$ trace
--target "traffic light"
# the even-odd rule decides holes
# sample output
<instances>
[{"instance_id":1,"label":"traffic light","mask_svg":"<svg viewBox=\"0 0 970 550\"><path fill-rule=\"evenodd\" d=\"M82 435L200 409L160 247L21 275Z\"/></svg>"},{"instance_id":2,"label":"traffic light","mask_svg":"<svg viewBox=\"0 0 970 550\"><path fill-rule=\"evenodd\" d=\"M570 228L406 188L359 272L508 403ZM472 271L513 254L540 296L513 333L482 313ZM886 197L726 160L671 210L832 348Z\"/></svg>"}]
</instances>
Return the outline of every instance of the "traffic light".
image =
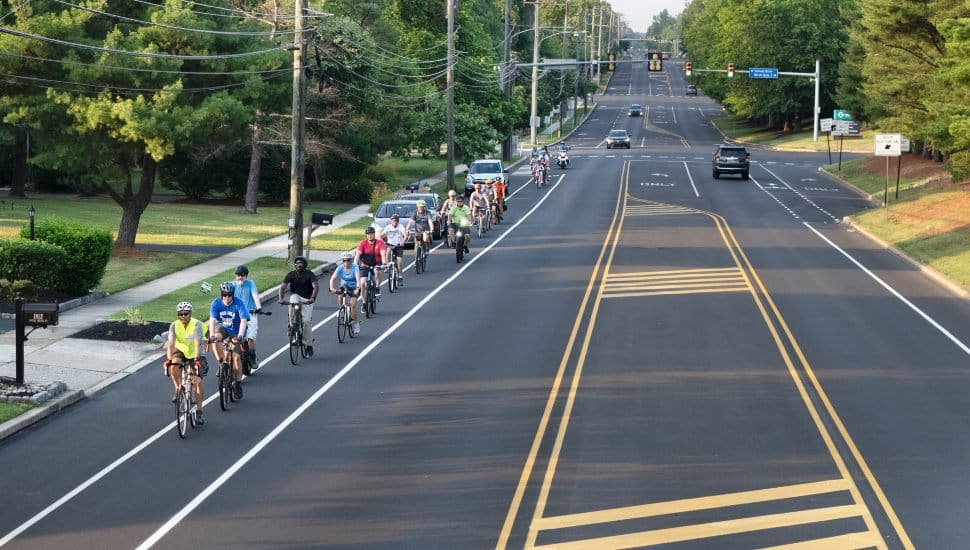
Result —
<instances>
[{"instance_id":1,"label":"traffic light","mask_svg":"<svg viewBox=\"0 0 970 550\"><path fill-rule=\"evenodd\" d=\"M727 75L730 79L734 77L734 64L732 63L728 63L727 68Z\"/></svg>"},{"instance_id":2,"label":"traffic light","mask_svg":"<svg viewBox=\"0 0 970 550\"><path fill-rule=\"evenodd\" d=\"M687 76L691 76L692 74L692 62L690 61L686 61L685 64L685 75Z\"/></svg>"}]
</instances>

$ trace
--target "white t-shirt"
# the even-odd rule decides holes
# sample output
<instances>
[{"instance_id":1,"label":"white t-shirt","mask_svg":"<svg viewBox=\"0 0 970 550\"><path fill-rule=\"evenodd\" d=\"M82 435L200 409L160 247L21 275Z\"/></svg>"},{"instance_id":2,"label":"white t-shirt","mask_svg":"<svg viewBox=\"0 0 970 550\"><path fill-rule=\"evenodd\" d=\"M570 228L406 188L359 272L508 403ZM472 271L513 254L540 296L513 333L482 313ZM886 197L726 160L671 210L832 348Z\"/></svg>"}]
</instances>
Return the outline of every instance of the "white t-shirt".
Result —
<instances>
[{"instance_id":1,"label":"white t-shirt","mask_svg":"<svg viewBox=\"0 0 970 550\"><path fill-rule=\"evenodd\" d=\"M399 222L396 228L392 224L388 224L383 230L383 234L386 236L388 245L393 246L398 246L402 245L404 241L405 231L404 225Z\"/></svg>"}]
</instances>

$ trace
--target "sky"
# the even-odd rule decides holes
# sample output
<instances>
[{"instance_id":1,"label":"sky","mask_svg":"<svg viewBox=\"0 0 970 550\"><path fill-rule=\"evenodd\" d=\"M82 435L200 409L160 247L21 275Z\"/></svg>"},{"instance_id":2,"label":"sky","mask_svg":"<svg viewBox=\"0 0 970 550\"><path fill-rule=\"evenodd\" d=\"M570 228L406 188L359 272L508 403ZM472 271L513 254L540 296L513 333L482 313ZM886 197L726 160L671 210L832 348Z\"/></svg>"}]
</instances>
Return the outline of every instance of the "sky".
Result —
<instances>
[{"instance_id":1,"label":"sky","mask_svg":"<svg viewBox=\"0 0 970 550\"><path fill-rule=\"evenodd\" d=\"M652 22L653 17L665 9L674 17L684 10L685 0L607 0L614 10L624 15L629 27L638 32L645 32Z\"/></svg>"}]
</instances>

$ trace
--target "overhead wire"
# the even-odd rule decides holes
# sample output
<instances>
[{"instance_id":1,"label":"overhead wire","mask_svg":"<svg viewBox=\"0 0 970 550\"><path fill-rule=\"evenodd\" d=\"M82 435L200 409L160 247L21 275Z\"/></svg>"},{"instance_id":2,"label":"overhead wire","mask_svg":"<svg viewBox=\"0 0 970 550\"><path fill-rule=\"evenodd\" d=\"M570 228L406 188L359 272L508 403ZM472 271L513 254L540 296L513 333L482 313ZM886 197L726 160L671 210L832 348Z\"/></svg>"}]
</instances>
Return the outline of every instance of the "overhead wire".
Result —
<instances>
[{"instance_id":1,"label":"overhead wire","mask_svg":"<svg viewBox=\"0 0 970 550\"><path fill-rule=\"evenodd\" d=\"M107 90L124 95L140 95L146 93L166 93L181 94L217 91L243 86L256 82L267 81L289 73L289 70L279 70L276 74L236 83L205 87L187 88L176 90L157 88L137 88L114 86L103 84L90 84L52 79L4 73L0 73L2 77L26 80L37 84L33 85L45 88L53 88L84 93L77 90L71 90L61 86L41 85L42 82L66 85L83 88L96 88L91 93Z\"/></svg>"}]
</instances>

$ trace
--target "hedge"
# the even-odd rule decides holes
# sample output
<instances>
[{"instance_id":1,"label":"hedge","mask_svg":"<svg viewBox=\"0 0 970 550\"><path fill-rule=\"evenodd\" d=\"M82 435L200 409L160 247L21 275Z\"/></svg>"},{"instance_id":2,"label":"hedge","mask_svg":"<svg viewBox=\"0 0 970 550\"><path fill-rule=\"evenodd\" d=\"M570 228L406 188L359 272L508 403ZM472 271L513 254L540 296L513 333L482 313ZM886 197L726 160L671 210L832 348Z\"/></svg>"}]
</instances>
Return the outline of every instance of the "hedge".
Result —
<instances>
[{"instance_id":1,"label":"hedge","mask_svg":"<svg viewBox=\"0 0 970 550\"><path fill-rule=\"evenodd\" d=\"M68 279L70 274L66 268L68 261L68 255L64 248L50 243L34 240L0 240L0 277L13 281L18 280L29 280L37 287L41 288L58 289L64 286L64 281Z\"/></svg>"},{"instance_id":2,"label":"hedge","mask_svg":"<svg viewBox=\"0 0 970 550\"><path fill-rule=\"evenodd\" d=\"M67 253L65 268L68 276L59 282L57 289L78 296L86 294L89 290L97 286L103 276L112 251L112 236L108 230L89 227L79 223L56 218L47 218L35 225L35 239L59 246ZM24 225L20 234L26 238L29 234L29 228Z\"/></svg>"}]
</instances>

